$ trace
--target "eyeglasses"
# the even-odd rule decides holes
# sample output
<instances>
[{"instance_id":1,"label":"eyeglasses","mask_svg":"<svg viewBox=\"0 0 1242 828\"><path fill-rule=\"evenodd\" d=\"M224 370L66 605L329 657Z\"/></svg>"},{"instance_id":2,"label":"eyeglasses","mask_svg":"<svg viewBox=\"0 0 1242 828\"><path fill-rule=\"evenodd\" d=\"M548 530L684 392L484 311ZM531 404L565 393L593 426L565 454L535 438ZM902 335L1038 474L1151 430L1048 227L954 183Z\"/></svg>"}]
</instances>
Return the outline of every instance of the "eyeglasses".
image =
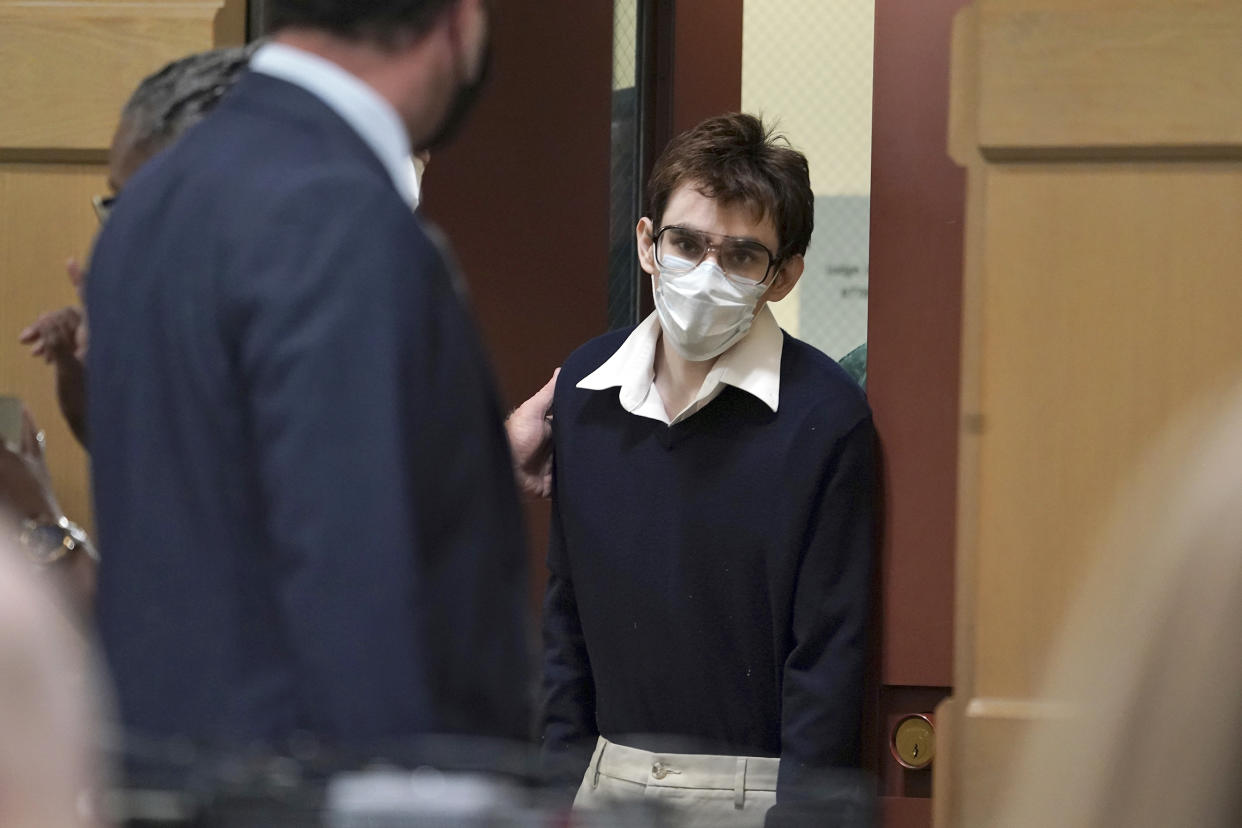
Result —
<instances>
[{"instance_id":1,"label":"eyeglasses","mask_svg":"<svg viewBox=\"0 0 1242 828\"><path fill-rule=\"evenodd\" d=\"M656 237L654 246L656 262L662 270L674 274L687 273L701 264L712 251L716 251L718 264L727 278L744 286L762 284L780 261L762 244L752 240L717 235L673 225L662 227Z\"/></svg>"},{"instance_id":2,"label":"eyeglasses","mask_svg":"<svg viewBox=\"0 0 1242 828\"><path fill-rule=\"evenodd\" d=\"M115 203L117 196L106 196L96 195L92 197L92 205L99 221L102 224L106 222Z\"/></svg>"}]
</instances>

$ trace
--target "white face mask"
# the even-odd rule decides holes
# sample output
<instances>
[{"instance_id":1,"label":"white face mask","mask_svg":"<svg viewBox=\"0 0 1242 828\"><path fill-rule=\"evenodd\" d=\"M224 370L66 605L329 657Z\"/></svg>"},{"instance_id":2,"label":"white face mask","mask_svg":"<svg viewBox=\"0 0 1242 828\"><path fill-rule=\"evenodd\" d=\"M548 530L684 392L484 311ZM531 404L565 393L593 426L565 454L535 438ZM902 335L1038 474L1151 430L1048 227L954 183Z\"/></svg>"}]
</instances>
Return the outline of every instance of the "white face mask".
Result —
<instances>
[{"instance_id":1,"label":"white face mask","mask_svg":"<svg viewBox=\"0 0 1242 828\"><path fill-rule=\"evenodd\" d=\"M713 262L705 260L689 272L670 275L662 271L658 280L653 276L653 299L665 338L683 358L692 361L704 361L718 356L742 338L749 331L758 301L767 289L767 284L741 286L726 278L720 267ZM691 262L683 262L688 268Z\"/></svg>"}]
</instances>

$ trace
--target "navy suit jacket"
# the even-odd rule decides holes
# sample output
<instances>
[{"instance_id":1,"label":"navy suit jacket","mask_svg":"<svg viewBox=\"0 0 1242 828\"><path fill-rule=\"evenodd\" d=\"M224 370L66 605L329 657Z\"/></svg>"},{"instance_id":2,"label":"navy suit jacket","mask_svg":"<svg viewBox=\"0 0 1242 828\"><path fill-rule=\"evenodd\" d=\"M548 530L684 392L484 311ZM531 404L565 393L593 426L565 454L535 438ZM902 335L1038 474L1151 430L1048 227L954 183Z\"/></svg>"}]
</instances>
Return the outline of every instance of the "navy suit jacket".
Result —
<instances>
[{"instance_id":1,"label":"navy suit jacket","mask_svg":"<svg viewBox=\"0 0 1242 828\"><path fill-rule=\"evenodd\" d=\"M101 554L97 617L102 648L115 685L121 723L132 736L193 740L221 747L278 745L305 735L356 751L434 733L522 739L529 735L530 662L524 536L498 400L483 349L445 254L397 193L383 166L355 132L317 98L290 83L255 73L244 78L213 115L140 171L125 189L95 248L87 293L92 335L88 367L94 489Z\"/></svg>"}]
</instances>

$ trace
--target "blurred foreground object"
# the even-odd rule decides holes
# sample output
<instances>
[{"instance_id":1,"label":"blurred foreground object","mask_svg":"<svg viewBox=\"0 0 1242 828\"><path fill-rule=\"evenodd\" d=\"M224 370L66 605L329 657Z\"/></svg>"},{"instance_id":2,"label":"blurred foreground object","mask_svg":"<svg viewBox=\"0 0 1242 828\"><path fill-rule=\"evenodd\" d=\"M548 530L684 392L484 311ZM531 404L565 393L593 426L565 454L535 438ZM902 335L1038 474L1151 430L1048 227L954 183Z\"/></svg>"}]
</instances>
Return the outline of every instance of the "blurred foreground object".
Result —
<instances>
[{"instance_id":1,"label":"blurred foreground object","mask_svg":"<svg viewBox=\"0 0 1242 828\"><path fill-rule=\"evenodd\" d=\"M1237 808L1242 802L1235 776L1242 765L1242 661L1237 651L1242 622L1242 385L1223 401L1213 398L1170 430L1117 504L1099 562L1087 576L1050 659L1044 697L1066 702L1061 715L1033 726L1019 756L1011 786L991 824L1019 828L1055 825L1063 828L1189 826L1217 828L1239 824Z\"/></svg>"},{"instance_id":2,"label":"blurred foreground object","mask_svg":"<svg viewBox=\"0 0 1242 828\"><path fill-rule=\"evenodd\" d=\"M93 815L100 770L94 746L97 716L91 702L99 700L99 689L90 681L84 648L45 584L33 576L20 551L9 541L15 530L0 518L0 636L0 787L0 825L27 828L59 828L100 825Z\"/></svg>"},{"instance_id":3,"label":"blurred foreground object","mask_svg":"<svg viewBox=\"0 0 1242 828\"><path fill-rule=\"evenodd\" d=\"M0 441L0 520L12 521L13 529L9 535L27 562L42 571L61 594L76 622L85 624L93 605L97 556L92 543L82 530L65 516L51 487L50 474L45 463L43 434L19 399L0 396L0 401L9 412L19 411L20 433L15 441L8 439Z\"/></svg>"}]
</instances>

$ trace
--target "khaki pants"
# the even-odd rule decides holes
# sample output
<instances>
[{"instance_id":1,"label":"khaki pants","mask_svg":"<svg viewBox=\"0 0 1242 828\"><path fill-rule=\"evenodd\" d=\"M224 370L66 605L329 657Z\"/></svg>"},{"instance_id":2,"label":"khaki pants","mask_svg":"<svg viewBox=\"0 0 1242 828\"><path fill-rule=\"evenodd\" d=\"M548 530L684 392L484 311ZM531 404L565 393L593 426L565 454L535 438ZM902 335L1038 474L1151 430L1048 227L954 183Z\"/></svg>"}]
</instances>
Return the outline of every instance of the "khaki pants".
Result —
<instances>
[{"instance_id":1,"label":"khaki pants","mask_svg":"<svg viewBox=\"0 0 1242 828\"><path fill-rule=\"evenodd\" d=\"M745 828L763 826L765 812L774 804L779 759L773 758L683 754L659 754L619 745L600 737L574 803L575 809L598 809L625 802L645 802L658 807L670 824L689 828L727 826Z\"/></svg>"}]
</instances>

